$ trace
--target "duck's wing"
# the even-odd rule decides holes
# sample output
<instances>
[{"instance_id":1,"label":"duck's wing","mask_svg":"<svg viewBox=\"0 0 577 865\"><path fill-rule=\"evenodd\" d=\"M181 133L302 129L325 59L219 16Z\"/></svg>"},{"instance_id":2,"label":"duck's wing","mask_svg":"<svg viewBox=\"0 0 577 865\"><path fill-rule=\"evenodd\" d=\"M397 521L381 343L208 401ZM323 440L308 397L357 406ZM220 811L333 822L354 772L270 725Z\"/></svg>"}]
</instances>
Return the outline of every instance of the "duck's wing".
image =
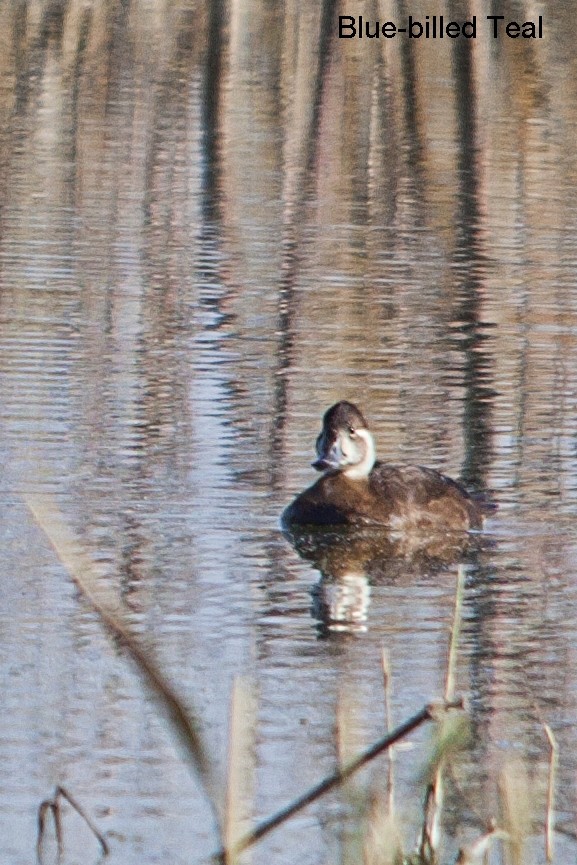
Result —
<instances>
[{"instance_id":1,"label":"duck's wing","mask_svg":"<svg viewBox=\"0 0 577 865\"><path fill-rule=\"evenodd\" d=\"M375 491L387 497L401 501L410 500L416 504L423 505L434 499L453 493L470 497L467 491L457 482L433 469L417 465L389 464L377 462L370 476L371 485Z\"/></svg>"},{"instance_id":2,"label":"duck's wing","mask_svg":"<svg viewBox=\"0 0 577 865\"><path fill-rule=\"evenodd\" d=\"M395 465L376 463L370 478L371 487L379 497L387 500L392 513L404 514L411 522L413 516L416 522L438 522L457 529L481 526L483 514L482 509L463 486L449 477L433 469L415 465Z\"/></svg>"}]
</instances>

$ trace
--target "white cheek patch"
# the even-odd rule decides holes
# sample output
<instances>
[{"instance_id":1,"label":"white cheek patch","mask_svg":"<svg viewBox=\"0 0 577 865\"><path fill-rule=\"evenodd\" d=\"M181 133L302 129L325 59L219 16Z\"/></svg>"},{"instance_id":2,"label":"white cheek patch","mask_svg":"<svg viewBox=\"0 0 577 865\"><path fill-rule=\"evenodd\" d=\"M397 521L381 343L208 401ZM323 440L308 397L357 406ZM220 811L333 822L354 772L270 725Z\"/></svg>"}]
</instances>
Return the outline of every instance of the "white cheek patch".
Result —
<instances>
[{"instance_id":1,"label":"white cheek patch","mask_svg":"<svg viewBox=\"0 0 577 865\"><path fill-rule=\"evenodd\" d=\"M360 479L367 478L371 471L374 465L376 455L373 437L369 431L365 429L357 429L356 436L364 441L365 445L364 452L362 459L358 462L345 469L344 474L351 479Z\"/></svg>"},{"instance_id":2,"label":"white cheek patch","mask_svg":"<svg viewBox=\"0 0 577 865\"><path fill-rule=\"evenodd\" d=\"M340 451L345 462L347 462L351 459L351 454L348 447L349 441L348 443L348 438L344 436L340 436L339 445Z\"/></svg>"},{"instance_id":3,"label":"white cheek patch","mask_svg":"<svg viewBox=\"0 0 577 865\"><path fill-rule=\"evenodd\" d=\"M374 451L374 443L372 435L368 429L361 429L356 429L356 435L364 440L370 449Z\"/></svg>"}]
</instances>

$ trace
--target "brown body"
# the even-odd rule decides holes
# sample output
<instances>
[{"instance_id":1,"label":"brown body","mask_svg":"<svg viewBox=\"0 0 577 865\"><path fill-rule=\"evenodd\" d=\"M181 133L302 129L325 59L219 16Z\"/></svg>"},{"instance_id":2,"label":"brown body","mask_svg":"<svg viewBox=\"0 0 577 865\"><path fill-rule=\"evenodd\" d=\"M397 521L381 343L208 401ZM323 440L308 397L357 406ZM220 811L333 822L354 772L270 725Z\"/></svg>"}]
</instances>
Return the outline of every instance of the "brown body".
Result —
<instances>
[{"instance_id":1,"label":"brown body","mask_svg":"<svg viewBox=\"0 0 577 865\"><path fill-rule=\"evenodd\" d=\"M393 530L460 531L482 527L483 509L470 496L465 489L451 479L431 469L408 465L392 465L377 463L367 478L351 480L342 472L335 470L327 472L313 485L298 496L285 510L282 517L284 525L381 525Z\"/></svg>"},{"instance_id":2,"label":"brown body","mask_svg":"<svg viewBox=\"0 0 577 865\"><path fill-rule=\"evenodd\" d=\"M316 444L318 459L313 465L324 473L318 481L298 496L284 511L282 521L285 527L300 526L377 525L395 531L465 531L482 527L485 507L471 497L460 484L434 470L414 465L391 465L375 461L374 442L363 415L352 403L340 402L327 411L323 420L323 428Z\"/></svg>"}]
</instances>

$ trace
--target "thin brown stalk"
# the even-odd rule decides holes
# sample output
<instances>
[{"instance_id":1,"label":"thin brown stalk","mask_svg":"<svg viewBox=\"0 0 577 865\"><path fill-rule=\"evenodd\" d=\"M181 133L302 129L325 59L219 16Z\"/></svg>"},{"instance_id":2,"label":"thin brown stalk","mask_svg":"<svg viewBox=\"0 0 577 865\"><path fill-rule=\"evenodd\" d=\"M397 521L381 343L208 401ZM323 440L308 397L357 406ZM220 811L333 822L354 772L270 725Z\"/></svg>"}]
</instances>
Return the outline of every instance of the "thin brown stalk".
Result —
<instances>
[{"instance_id":1,"label":"thin brown stalk","mask_svg":"<svg viewBox=\"0 0 577 865\"><path fill-rule=\"evenodd\" d=\"M263 821L239 841L233 851L222 849L215 854L214 860L223 863L227 862L231 854L236 855L249 847L310 804L334 788L341 785L360 769L381 753L412 732L427 721L439 719L449 709L463 709L462 700L449 703L427 704L415 715L399 726L389 734L380 739L345 766L337 770L286 807Z\"/></svg>"},{"instance_id":2,"label":"thin brown stalk","mask_svg":"<svg viewBox=\"0 0 577 865\"><path fill-rule=\"evenodd\" d=\"M346 687L340 689L338 694L336 716L336 733L337 755L339 766L346 766L354 754L358 754L364 744L361 739L357 717L359 702L355 689L349 682Z\"/></svg>"},{"instance_id":3,"label":"thin brown stalk","mask_svg":"<svg viewBox=\"0 0 577 865\"><path fill-rule=\"evenodd\" d=\"M58 808L53 800L44 800L40 805L38 810L37 825L37 835L36 852L38 865L42 865L43 857L42 853L44 841L47 830L47 818L50 814L54 825L58 855L59 859L62 854L62 841L60 819Z\"/></svg>"},{"instance_id":4,"label":"thin brown stalk","mask_svg":"<svg viewBox=\"0 0 577 865\"><path fill-rule=\"evenodd\" d=\"M109 854L108 843L76 799L63 786L57 786L52 799L43 801L39 807L38 818L37 857L38 862L42 863L42 846L46 831L46 815L51 814L53 820L57 847L58 862L62 858L64 850L64 840L62 824L62 812L61 803L64 798L86 824L99 843L104 857Z\"/></svg>"}]
</instances>

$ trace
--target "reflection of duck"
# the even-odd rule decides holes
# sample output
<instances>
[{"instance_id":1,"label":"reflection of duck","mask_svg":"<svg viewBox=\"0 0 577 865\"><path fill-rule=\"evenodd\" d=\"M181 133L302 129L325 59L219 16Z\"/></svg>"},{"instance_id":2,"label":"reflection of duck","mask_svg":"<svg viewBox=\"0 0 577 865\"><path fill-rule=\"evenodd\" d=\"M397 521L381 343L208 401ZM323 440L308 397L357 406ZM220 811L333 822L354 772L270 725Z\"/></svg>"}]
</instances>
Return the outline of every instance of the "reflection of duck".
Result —
<instances>
[{"instance_id":1,"label":"reflection of duck","mask_svg":"<svg viewBox=\"0 0 577 865\"><path fill-rule=\"evenodd\" d=\"M403 578L430 574L461 561L485 547L489 541L483 534L474 536L464 533L449 533L426 536L414 533L390 535L377 526L356 527L352 526L341 527L337 530L330 527L316 527L308 528L295 526L284 531L285 536L303 560L309 561L326 579L339 580L349 574L363 574L373 583L394 583Z\"/></svg>"},{"instance_id":2,"label":"reflection of duck","mask_svg":"<svg viewBox=\"0 0 577 865\"><path fill-rule=\"evenodd\" d=\"M357 633L367 630L371 590L372 586L400 584L407 580L431 577L457 563L474 561L476 554L488 543L484 535L473 536L462 532L425 536L412 533L393 536L377 526L345 526L336 530L329 527L293 527L284 534L302 558L310 562L321 574L320 580L312 589L312 615L319 623L321 636L336 632Z\"/></svg>"},{"instance_id":3,"label":"reflection of duck","mask_svg":"<svg viewBox=\"0 0 577 865\"><path fill-rule=\"evenodd\" d=\"M298 496L284 511L282 519L284 527L308 525L379 525L394 531L459 532L482 527L483 507L458 483L434 470L414 465L390 465L376 461L374 441L363 415L355 405L344 401L336 404L326 412L316 446L318 458L313 466L324 473L318 481Z\"/></svg>"},{"instance_id":4,"label":"reflection of duck","mask_svg":"<svg viewBox=\"0 0 577 865\"><path fill-rule=\"evenodd\" d=\"M311 590L312 602L311 613L319 624L319 635L325 637L332 633L356 634L368 632L368 615L370 603L370 586L367 576L362 573L347 573L337 580L327 580L323 579Z\"/></svg>"}]
</instances>

